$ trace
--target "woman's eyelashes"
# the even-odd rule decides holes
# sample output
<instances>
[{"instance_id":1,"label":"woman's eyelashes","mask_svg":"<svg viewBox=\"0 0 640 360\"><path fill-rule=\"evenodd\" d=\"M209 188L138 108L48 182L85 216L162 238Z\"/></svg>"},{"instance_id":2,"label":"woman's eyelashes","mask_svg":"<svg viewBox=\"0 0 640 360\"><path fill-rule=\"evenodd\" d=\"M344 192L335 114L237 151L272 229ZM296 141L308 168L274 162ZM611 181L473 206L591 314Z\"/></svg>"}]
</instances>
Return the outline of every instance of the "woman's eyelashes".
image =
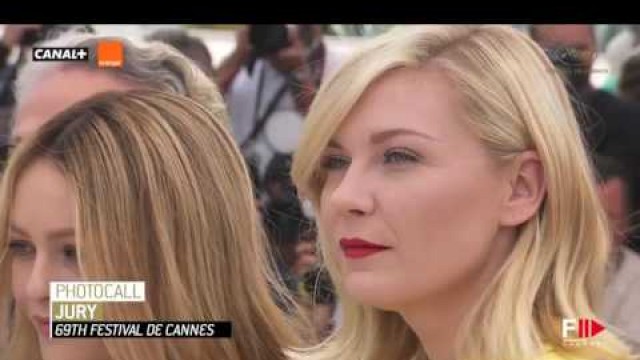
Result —
<instances>
[{"instance_id":1,"label":"woman's eyelashes","mask_svg":"<svg viewBox=\"0 0 640 360\"><path fill-rule=\"evenodd\" d=\"M74 263L77 261L77 253L76 246L74 245L65 245L62 250L65 261L71 262Z\"/></svg>"},{"instance_id":2,"label":"woman's eyelashes","mask_svg":"<svg viewBox=\"0 0 640 360\"><path fill-rule=\"evenodd\" d=\"M417 154L409 149L399 148L395 148L389 150L384 153L384 164L392 164L415 163L417 162L422 158Z\"/></svg>"},{"instance_id":3,"label":"woman's eyelashes","mask_svg":"<svg viewBox=\"0 0 640 360\"><path fill-rule=\"evenodd\" d=\"M345 156L339 155L324 155L321 161L321 166L323 170L329 171L341 169L345 168L351 163L351 159Z\"/></svg>"},{"instance_id":4,"label":"woman's eyelashes","mask_svg":"<svg viewBox=\"0 0 640 360\"><path fill-rule=\"evenodd\" d=\"M380 158L380 163L384 165L395 165L393 166L416 163L422 159L422 157L412 150L404 148L393 148L385 151ZM332 154L324 155L321 161L321 168L326 171L331 171L343 169L349 166L351 162L351 158L343 155Z\"/></svg>"},{"instance_id":5,"label":"woman's eyelashes","mask_svg":"<svg viewBox=\"0 0 640 360\"><path fill-rule=\"evenodd\" d=\"M24 258L29 257L35 255L35 247L28 241L24 240L14 239L15 240L10 240L9 245L9 253L12 257L17 258Z\"/></svg>"},{"instance_id":6,"label":"woman's eyelashes","mask_svg":"<svg viewBox=\"0 0 640 360\"><path fill-rule=\"evenodd\" d=\"M16 259L27 259L31 258L35 256L37 252L36 248L31 242L24 240L15 239L10 241L8 246L9 250L9 254ZM61 246L58 250L59 255L62 257L63 261L68 263L75 264L77 261L77 250L75 245L71 244Z\"/></svg>"}]
</instances>

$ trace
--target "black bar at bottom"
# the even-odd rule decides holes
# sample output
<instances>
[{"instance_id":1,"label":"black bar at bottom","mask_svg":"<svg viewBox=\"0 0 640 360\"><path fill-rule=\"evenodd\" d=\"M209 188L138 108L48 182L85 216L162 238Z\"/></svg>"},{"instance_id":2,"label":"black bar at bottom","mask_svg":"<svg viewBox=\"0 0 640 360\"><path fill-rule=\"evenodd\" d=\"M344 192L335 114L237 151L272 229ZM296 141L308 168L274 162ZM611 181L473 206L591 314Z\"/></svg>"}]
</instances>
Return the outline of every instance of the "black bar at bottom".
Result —
<instances>
[{"instance_id":1,"label":"black bar at bottom","mask_svg":"<svg viewBox=\"0 0 640 360\"><path fill-rule=\"evenodd\" d=\"M232 333L232 324L228 321L205 322L187 321L174 321L118 322L101 321L89 322L63 322L53 321L52 338L93 338L97 337L110 338L196 338L200 337L209 338L230 338Z\"/></svg>"}]
</instances>

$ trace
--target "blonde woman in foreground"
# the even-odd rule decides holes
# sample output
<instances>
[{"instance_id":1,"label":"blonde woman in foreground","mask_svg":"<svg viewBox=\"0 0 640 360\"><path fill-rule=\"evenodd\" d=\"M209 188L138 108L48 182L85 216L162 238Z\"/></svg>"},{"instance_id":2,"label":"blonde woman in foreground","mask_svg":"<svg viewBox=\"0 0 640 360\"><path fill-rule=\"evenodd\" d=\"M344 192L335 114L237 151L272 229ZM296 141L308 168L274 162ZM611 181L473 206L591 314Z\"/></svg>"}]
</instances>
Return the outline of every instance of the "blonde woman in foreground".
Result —
<instances>
[{"instance_id":1,"label":"blonde woman in foreground","mask_svg":"<svg viewBox=\"0 0 640 360\"><path fill-rule=\"evenodd\" d=\"M183 96L147 90L99 94L72 106L45 123L35 134L23 140L9 160L0 190L1 336L8 336L9 345L2 359L19 360L268 360L285 359L284 348L298 344L295 317L287 318L274 302L273 295L284 291L269 270L263 237L254 203L250 178L240 153L226 127L226 112L222 103L207 108ZM104 281L146 281L146 303L111 303L106 305L104 317L108 320L232 321L231 339L50 339L48 333L49 281L82 279ZM277 298L287 303L286 295Z\"/></svg>"},{"instance_id":2,"label":"blonde woman in foreground","mask_svg":"<svg viewBox=\"0 0 640 360\"><path fill-rule=\"evenodd\" d=\"M306 131L294 159L293 177L302 195L313 202L319 223L321 250L328 269L336 283L344 313L342 325L323 344L292 353L293 359L318 360L543 360L578 359L631 360L627 347L606 330L583 346L570 346L562 338L562 319L596 318L610 243L606 217L597 196L593 174L564 85L542 50L525 35L505 26L420 26L398 28L373 40L349 60L319 92L308 117Z\"/></svg>"}]
</instances>

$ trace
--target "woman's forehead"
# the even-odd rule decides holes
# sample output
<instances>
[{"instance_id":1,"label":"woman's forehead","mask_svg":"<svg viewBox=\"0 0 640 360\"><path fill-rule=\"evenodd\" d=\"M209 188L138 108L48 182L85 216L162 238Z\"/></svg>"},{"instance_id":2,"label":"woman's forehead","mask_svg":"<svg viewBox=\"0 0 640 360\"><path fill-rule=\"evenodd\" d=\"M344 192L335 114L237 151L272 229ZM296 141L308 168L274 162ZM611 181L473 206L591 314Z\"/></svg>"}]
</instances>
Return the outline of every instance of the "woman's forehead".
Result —
<instances>
[{"instance_id":1,"label":"woman's forehead","mask_svg":"<svg viewBox=\"0 0 640 360\"><path fill-rule=\"evenodd\" d=\"M360 137L364 134L362 128L368 129L373 133L396 128L405 128L427 134L435 139L448 133L447 127L457 126L451 119L459 117L460 101L456 91L449 80L441 71L411 68L394 69L382 76L369 86L343 121L334 136L339 142L339 138L351 133Z\"/></svg>"}]
</instances>

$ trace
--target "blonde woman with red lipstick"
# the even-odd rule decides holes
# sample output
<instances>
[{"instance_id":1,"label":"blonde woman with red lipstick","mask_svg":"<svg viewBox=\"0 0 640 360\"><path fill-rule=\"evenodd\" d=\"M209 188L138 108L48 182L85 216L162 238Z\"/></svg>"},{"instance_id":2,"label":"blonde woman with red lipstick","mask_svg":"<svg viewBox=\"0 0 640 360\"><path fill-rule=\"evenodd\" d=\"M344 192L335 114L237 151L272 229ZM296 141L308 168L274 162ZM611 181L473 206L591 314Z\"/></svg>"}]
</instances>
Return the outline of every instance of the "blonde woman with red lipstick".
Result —
<instances>
[{"instance_id":1,"label":"blonde woman with red lipstick","mask_svg":"<svg viewBox=\"0 0 640 360\"><path fill-rule=\"evenodd\" d=\"M306 122L306 129L294 158L292 174L301 194L312 202L318 221L322 256L337 288L344 315L342 324L323 344L291 354L294 359L315 360L626 360L631 358L627 348L609 330L599 334L595 342L573 346L562 339L562 319L596 318L610 243L606 216L598 199L593 173L563 82L541 49L523 34L507 26L420 26L394 29L365 45L319 91Z\"/></svg>"}]
</instances>

